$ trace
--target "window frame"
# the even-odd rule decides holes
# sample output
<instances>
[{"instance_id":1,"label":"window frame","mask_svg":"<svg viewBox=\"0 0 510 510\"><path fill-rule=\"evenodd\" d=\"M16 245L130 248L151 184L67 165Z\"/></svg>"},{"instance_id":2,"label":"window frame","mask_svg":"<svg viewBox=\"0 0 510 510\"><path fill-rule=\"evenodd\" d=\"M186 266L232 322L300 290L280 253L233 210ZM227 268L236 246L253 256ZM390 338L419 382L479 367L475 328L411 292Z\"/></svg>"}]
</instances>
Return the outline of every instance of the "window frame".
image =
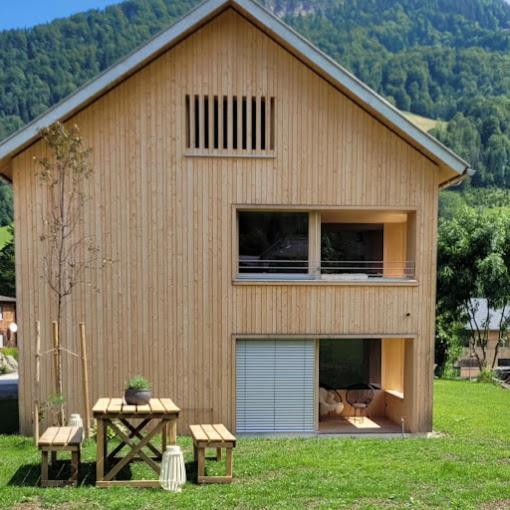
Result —
<instances>
[{"instance_id":1,"label":"window frame","mask_svg":"<svg viewBox=\"0 0 510 510\"><path fill-rule=\"evenodd\" d=\"M418 209L406 207L370 206L363 207L355 206L345 207L292 205L232 204L232 250L231 254L232 270L232 284L237 285L280 285L371 286L416 286L420 284L419 277L421 269L420 250L420 241L417 234L417 227L420 223L420 213ZM321 213L332 212L358 212L387 213L402 212L407 214L414 224L414 237L411 241L414 259L414 276L405 278L380 277L363 280L347 279L341 280L321 278L320 269L313 266L313 260L320 260L321 254ZM284 274L279 278L274 276L269 278L252 278L244 277L238 272L239 262L239 212L294 212L309 213L309 257L309 272L297 279Z\"/></svg>"}]
</instances>

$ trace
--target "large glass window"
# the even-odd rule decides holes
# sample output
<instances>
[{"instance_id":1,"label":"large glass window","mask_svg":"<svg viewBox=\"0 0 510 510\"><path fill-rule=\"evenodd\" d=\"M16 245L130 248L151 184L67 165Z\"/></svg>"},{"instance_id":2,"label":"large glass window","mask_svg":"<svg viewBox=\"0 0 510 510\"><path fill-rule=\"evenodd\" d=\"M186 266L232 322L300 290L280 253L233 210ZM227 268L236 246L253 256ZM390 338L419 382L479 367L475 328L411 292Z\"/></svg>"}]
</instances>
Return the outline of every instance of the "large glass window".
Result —
<instances>
[{"instance_id":1,"label":"large glass window","mask_svg":"<svg viewBox=\"0 0 510 510\"><path fill-rule=\"evenodd\" d=\"M364 211L339 209L307 212L277 211L238 211L239 243L237 276L246 280L289 280L298 279L334 281L368 281L407 279L415 277L415 214L396 211Z\"/></svg>"},{"instance_id":2,"label":"large glass window","mask_svg":"<svg viewBox=\"0 0 510 510\"><path fill-rule=\"evenodd\" d=\"M296 274L308 273L308 213L268 212L239 212L239 273L246 273L278 274L285 273Z\"/></svg>"},{"instance_id":3,"label":"large glass window","mask_svg":"<svg viewBox=\"0 0 510 510\"><path fill-rule=\"evenodd\" d=\"M322 223L321 228L321 265L323 274L346 274L361 273L369 275L382 275L383 265L384 225L378 224Z\"/></svg>"},{"instance_id":4,"label":"large glass window","mask_svg":"<svg viewBox=\"0 0 510 510\"><path fill-rule=\"evenodd\" d=\"M327 388L340 389L346 389L353 385L369 385L380 386L381 382L381 339L375 339L331 340L325 339L320 341L319 370L320 385Z\"/></svg>"}]
</instances>

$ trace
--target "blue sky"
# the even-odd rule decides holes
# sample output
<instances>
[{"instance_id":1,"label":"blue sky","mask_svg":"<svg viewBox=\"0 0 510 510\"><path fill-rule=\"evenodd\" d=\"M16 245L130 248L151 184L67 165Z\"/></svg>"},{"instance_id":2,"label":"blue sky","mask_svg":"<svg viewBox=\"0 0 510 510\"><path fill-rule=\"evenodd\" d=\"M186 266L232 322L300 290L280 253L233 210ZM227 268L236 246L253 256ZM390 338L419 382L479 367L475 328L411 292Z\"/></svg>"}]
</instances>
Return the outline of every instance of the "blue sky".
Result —
<instances>
[{"instance_id":1,"label":"blue sky","mask_svg":"<svg viewBox=\"0 0 510 510\"><path fill-rule=\"evenodd\" d=\"M14 28L18 28L29 27L38 24L48 22L56 18L64 17L93 8L102 8L119 2L122 0L0 0L0 30Z\"/></svg>"}]
</instances>

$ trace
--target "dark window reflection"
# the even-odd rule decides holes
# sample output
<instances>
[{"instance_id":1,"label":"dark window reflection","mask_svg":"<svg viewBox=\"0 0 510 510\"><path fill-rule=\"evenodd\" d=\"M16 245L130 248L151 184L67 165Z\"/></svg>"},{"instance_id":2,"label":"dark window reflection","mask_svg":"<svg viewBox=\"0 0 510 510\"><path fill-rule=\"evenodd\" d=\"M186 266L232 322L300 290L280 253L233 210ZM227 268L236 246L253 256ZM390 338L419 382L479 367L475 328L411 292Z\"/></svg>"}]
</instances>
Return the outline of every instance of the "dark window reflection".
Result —
<instances>
[{"instance_id":1,"label":"dark window reflection","mask_svg":"<svg viewBox=\"0 0 510 510\"><path fill-rule=\"evenodd\" d=\"M322 274L335 274L344 273L348 274L359 273L374 275L382 275L383 269L383 248L384 228L382 224L352 224L329 223L321 225L321 248Z\"/></svg>"},{"instance_id":2,"label":"dark window reflection","mask_svg":"<svg viewBox=\"0 0 510 510\"><path fill-rule=\"evenodd\" d=\"M319 367L319 373L320 385L327 388L346 389L353 385L371 385L379 388L381 381L381 339L350 340L320 340Z\"/></svg>"},{"instance_id":3,"label":"dark window reflection","mask_svg":"<svg viewBox=\"0 0 510 510\"><path fill-rule=\"evenodd\" d=\"M239 212L239 272L244 273L308 273L308 213L250 212Z\"/></svg>"}]
</instances>

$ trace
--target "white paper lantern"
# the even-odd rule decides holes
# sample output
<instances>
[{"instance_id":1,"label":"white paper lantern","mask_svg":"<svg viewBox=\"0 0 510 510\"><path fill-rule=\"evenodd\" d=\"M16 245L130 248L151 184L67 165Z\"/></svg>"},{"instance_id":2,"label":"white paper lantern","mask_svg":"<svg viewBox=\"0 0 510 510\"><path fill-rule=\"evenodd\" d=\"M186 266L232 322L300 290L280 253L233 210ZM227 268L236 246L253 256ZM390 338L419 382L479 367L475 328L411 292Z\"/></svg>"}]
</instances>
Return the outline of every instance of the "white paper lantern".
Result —
<instances>
[{"instance_id":1,"label":"white paper lantern","mask_svg":"<svg viewBox=\"0 0 510 510\"><path fill-rule=\"evenodd\" d=\"M83 428L83 422L81 416L78 414L71 414L68 425L71 427L79 427Z\"/></svg>"},{"instance_id":2,"label":"white paper lantern","mask_svg":"<svg viewBox=\"0 0 510 510\"><path fill-rule=\"evenodd\" d=\"M83 422L81 416L78 414L71 414L68 424L71 427L78 427L82 429L83 432ZM82 431L82 442L85 440L84 435Z\"/></svg>"},{"instance_id":3,"label":"white paper lantern","mask_svg":"<svg viewBox=\"0 0 510 510\"><path fill-rule=\"evenodd\" d=\"M181 492L181 488L186 482L186 473L183 454L179 446L173 445L175 446L167 446L162 458L160 479L160 483L163 489L174 492Z\"/></svg>"}]
</instances>

